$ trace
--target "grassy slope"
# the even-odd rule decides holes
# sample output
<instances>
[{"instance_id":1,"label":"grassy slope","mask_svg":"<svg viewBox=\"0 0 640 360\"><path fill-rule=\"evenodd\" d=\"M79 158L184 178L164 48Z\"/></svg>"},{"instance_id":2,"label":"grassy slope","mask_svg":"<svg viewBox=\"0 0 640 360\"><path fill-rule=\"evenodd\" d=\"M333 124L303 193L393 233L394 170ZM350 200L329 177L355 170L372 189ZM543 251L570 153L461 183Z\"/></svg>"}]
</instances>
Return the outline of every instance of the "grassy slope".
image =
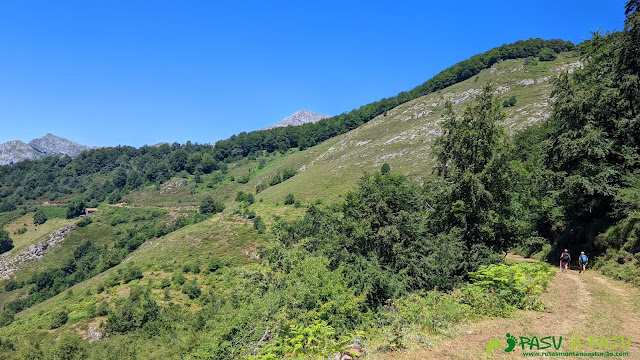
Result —
<instances>
[{"instance_id":1,"label":"grassy slope","mask_svg":"<svg viewBox=\"0 0 640 360\"><path fill-rule=\"evenodd\" d=\"M0 336L23 336L29 333L36 338L45 338L51 333L77 332L83 336L88 336L87 330L91 327L96 330L100 320L88 318L88 308L106 300L112 303L117 297L127 296L130 286L150 282L158 282L164 277L170 276L172 272L179 271L184 264L196 265L204 269L212 257L220 257L227 266L245 265L255 261L257 244L263 243L269 235L259 234L253 230L252 224L245 219L236 216L218 215L203 222L185 227L162 237L148 241L126 258L121 264L77 285L66 291L46 301L23 311L16 316L16 321L8 326L0 328ZM126 285L109 285L109 279L116 276L133 263L142 267L145 277L141 280L136 280ZM104 237L114 236L117 226L110 230L106 226L111 227L102 219L80 230L88 233L76 233L73 238L81 238L87 234L96 233L104 234ZM46 330L52 313L61 309L67 309L70 319L68 324L54 331ZM51 260L56 262L68 256L64 250L73 250L77 245L69 242L67 246L59 249L54 256L45 256L43 260ZM171 300L175 303L186 303L186 296L177 289L171 289ZM25 294L25 288L13 292L0 294L11 300ZM160 304L166 303L158 289L153 293ZM98 293L98 287L105 287L104 291ZM100 239L95 238L95 243L100 244ZM203 279L204 274L198 276L199 280ZM190 279L196 275L186 275ZM47 265L54 267L55 263Z\"/></svg>"},{"instance_id":2,"label":"grassy slope","mask_svg":"<svg viewBox=\"0 0 640 360\"><path fill-rule=\"evenodd\" d=\"M552 87L551 80L560 70L576 65L577 59L568 54L563 54L554 62L540 62L534 66L524 66L524 60L507 60L481 72L478 76L436 93L413 100L396 108L353 131L329 140L305 151L293 153L283 158L275 159L271 165L272 169L251 180L244 188L246 192L274 173L276 169L292 165L301 170L298 175L284 183L267 189L261 194L267 201L279 202L288 192L292 192L301 198L309 200L317 198L335 200L353 185L364 171L375 172L386 162L390 164L392 170L401 172L419 180L430 178L433 164L431 148L434 139L437 135L444 101L449 100L455 103L454 109L460 113L487 81L492 81L499 94L500 101L514 95L517 100L516 106L506 109L507 117L504 125L512 132L547 117L550 110L548 103Z\"/></svg>"}]
</instances>

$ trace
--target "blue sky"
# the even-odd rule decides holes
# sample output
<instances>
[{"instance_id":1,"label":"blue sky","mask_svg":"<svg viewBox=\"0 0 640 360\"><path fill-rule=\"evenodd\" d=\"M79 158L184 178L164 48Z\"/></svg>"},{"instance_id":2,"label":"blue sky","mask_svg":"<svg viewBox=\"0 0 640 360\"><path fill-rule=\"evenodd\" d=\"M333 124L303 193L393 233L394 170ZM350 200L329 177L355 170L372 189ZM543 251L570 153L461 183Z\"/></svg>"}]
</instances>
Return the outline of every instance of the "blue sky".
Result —
<instances>
[{"instance_id":1,"label":"blue sky","mask_svg":"<svg viewBox=\"0 0 640 360\"><path fill-rule=\"evenodd\" d=\"M457 62L500 45L534 37L568 39L576 43L590 37L590 31L623 29L623 1L456 1L168 1L28 1L0 0L0 142L19 139L26 142L49 132L90 146L141 145L166 141L210 143L239 132L255 130L271 125L303 108L332 116L414 87Z\"/></svg>"}]
</instances>

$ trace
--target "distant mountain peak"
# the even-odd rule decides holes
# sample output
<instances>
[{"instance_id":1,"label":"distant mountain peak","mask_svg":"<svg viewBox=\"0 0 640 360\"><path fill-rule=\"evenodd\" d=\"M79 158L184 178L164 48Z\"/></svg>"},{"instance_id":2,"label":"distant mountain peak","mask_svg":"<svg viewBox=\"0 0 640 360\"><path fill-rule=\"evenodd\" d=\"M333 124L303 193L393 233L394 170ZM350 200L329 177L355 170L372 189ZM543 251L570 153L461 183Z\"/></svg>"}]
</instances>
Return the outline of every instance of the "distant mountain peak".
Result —
<instances>
[{"instance_id":1,"label":"distant mountain peak","mask_svg":"<svg viewBox=\"0 0 640 360\"><path fill-rule=\"evenodd\" d=\"M331 116L320 114L314 113L310 111L305 110L301 110L286 118L277 124L271 126L263 129L266 130L278 127L299 126L308 123L314 123L326 118L328 118Z\"/></svg>"},{"instance_id":2,"label":"distant mountain peak","mask_svg":"<svg viewBox=\"0 0 640 360\"><path fill-rule=\"evenodd\" d=\"M62 154L74 157L84 151L89 150L89 146L82 145L64 138L56 136L48 132L46 135L38 139L35 139L27 143L40 152L47 154Z\"/></svg>"},{"instance_id":3,"label":"distant mountain peak","mask_svg":"<svg viewBox=\"0 0 640 360\"><path fill-rule=\"evenodd\" d=\"M0 144L0 165L6 165L16 163L25 160L36 160L48 155L67 155L73 157L77 156L82 152L90 149L89 147L49 133L40 138L32 140L27 144L18 140Z\"/></svg>"}]
</instances>

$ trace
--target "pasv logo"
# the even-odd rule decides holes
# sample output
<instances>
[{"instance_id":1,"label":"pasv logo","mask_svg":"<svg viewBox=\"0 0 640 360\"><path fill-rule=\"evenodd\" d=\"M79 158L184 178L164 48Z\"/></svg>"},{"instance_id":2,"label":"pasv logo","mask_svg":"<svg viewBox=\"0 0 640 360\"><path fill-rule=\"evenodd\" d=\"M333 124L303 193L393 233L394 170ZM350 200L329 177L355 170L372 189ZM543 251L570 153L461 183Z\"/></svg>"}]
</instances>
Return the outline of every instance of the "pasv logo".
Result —
<instances>
[{"instance_id":1,"label":"pasv logo","mask_svg":"<svg viewBox=\"0 0 640 360\"><path fill-rule=\"evenodd\" d=\"M522 350L544 350L554 348L552 349L558 350L562 343L562 336L557 337L555 336L548 336L540 338L535 336L531 337L527 337L521 336L517 338L509 333L506 333L504 342L497 338L492 338L486 348L487 355L491 355L494 350L503 348L504 352L509 353L515 350L516 346L520 343ZM504 346L506 341L506 347Z\"/></svg>"},{"instance_id":2,"label":"pasv logo","mask_svg":"<svg viewBox=\"0 0 640 360\"><path fill-rule=\"evenodd\" d=\"M510 334L506 333L504 342L497 337L491 338L486 348L486 354L490 355L496 350L501 349L506 353L512 353L518 346L522 350L524 355L539 355L543 353L527 353L527 351L533 351L548 350L545 354L553 356L628 356L628 352L618 354L610 351L628 350L631 343L631 338L622 336L608 337L589 337L585 338L575 337L567 344L565 344L565 348L570 349L563 352L559 352L563 342L563 336L528 337L522 336L517 337ZM585 353L584 351L595 352L599 353ZM608 353L601 353L603 351Z\"/></svg>"}]
</instances>

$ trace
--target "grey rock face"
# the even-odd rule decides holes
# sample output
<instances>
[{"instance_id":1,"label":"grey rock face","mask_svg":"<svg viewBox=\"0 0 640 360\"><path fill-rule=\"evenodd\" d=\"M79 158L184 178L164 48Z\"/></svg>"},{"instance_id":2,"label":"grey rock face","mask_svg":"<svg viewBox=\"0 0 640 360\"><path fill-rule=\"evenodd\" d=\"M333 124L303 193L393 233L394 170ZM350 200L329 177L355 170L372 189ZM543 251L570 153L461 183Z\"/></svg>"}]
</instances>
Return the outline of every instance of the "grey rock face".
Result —
<instances>
[{"instance_id":1,"label":"grey rock face","mask_svg":"<svg viewBox=\"0 0 640 360\"><path fill-rule=\"evenodd\" d=\"M18 162L24 160L33 160L41 158L44 155L38 151L31 146L20 141L16 140L0 144L0 165L5 165Z\"/></svg>"},{"instance_id":2,"label":"grey rock face","mask_svg":"<svg viewBox=\"0 0 640 360\"><path fill-rule=\"evenodd\" d=\"M30 246L29 248L12 257L11 258L12 252L7 252L0 257L0 279L7 280L11 278L12 274L21 269L26 267L31 261L41 259L46 250L52 248L57 244L65 240L68 234L76 228L75 224L72 225L66 226L52 232L47 239Z\"/></svg>"},{"instance_id":3,"label":"grey rock face","mask_svg":"<svg viewBox=\"0 0 640 360\"><path fill-rule=\"evenodd\" d=\"M48 155L67 155L73 157L78 156L81 152L91 149L87 146L83 145L74 142L51 134L48 134L38 139L35 139L26 144L18 140L0 144L0 165L8 165L25 160L36 160Z\"/></svg>"},{"instance_id":4,"label":"grey rock face","mask_svg":"<svg viewBox=\"0 0 640 360\"><path fill-rule=\"evenodd\" d=\"M89 147L77 143L48 133L44 136L38 139L34 139L28 143L35 149L46 154L62 154L74 157L84 151L89 150Z\"/></svg>"},{"instance_id":5,"label":"grey rock face","mask_svg":"<svg viewBox=\"0 0 640 360\"><path fill-rule=\"evenodd\" d=\"M326 118L328 118L331 116L311 112L309 111L303 110L295 113L289 117L285 118L284 120L279 123L269 127L262 129L265 130L270 129L278 127L295 126L299 126L308 123L314 123Z\"/></svg>"}]
</instances>

